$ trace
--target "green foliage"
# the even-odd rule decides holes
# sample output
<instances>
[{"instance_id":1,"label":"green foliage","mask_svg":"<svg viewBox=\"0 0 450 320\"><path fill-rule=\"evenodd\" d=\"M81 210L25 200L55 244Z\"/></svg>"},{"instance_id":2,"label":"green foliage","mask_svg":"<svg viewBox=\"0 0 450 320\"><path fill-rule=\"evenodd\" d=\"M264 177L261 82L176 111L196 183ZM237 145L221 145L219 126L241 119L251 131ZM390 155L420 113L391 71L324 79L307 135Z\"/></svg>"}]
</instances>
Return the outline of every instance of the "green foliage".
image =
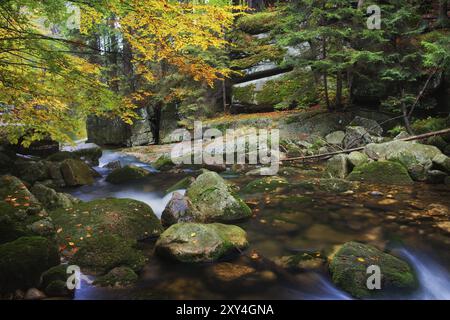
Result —
<instances>
[{"instance_id":1,"label":"green foliage","mask_svg":"<svg viewBox=\"0 0 450 320\"><path fill-rule=\"evenodd\" d=\"M275 11L269 11L267 12L260 12L252 14L246 15L238 19L236 27L242 31L251 34L258 34L268 32L274 27L276 22L278 18L278 13Z\"/></svg>"}]
</instances>

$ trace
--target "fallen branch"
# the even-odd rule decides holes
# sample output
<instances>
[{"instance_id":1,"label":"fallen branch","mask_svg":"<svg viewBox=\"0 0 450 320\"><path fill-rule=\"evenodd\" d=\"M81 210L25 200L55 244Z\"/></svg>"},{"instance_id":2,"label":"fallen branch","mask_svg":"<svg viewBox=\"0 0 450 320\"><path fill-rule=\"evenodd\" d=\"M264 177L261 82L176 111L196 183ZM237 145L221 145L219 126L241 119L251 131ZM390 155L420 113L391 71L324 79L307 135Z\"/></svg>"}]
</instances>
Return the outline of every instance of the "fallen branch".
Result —
<instances>
[{"instance_id":1,"label":"fallen branch","mask_svg":"<svg viewBox=\"0 0 450 320\"><path fill-rule=\"evenodd\" d=\"M346 153L350 153L356 151L360 151L364 149L364 147L358 147L356 148L355 148L326 153L308 156L289 158L284 159L279 162L282 162L299 161L324 158L340 154ZM419 135L411 136L406 138L398 139L401 141L411 141L425 139L430 137L443 135L446 134L450 134L450 128L447 128L442 130L428 133Z\"/></svg>"}]
</instances>

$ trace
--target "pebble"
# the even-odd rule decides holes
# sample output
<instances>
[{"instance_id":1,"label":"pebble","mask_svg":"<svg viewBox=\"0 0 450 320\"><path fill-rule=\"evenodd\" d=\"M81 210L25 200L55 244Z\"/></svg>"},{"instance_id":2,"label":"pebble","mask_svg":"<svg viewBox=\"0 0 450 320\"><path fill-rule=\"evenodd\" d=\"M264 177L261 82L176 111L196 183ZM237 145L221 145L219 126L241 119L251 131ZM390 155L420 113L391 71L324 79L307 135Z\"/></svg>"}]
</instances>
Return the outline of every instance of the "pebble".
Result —
<instances>
[{"instance_id":1,"label":"pebble","mask_svg":"<svg viewBox=\"0 0 450 320\"><path fill-rule=\"evenodd\" d=\"M372 191L368 194L372 196L380 197L384 195L382 192L376 191Z\"/></svg>"},{"instance_id":2,"label":"pebble","mask_svg":"<svg viewBox=\"0 0 450 320\"><path fill-rule=\"evenodd\" d=\"M46 295L41 291L35 288L32 288L26 291L24 298L26 300L41 300L46 298Z\"/></svg>"}]
</instances>

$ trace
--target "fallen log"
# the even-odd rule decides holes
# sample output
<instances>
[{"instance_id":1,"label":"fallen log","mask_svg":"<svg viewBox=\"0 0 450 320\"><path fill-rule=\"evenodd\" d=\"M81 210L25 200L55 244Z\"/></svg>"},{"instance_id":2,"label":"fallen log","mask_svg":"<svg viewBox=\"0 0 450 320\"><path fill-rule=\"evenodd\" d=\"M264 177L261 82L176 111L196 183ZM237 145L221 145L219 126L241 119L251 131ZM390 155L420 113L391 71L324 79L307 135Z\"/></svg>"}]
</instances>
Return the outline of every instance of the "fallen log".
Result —
<instances>
[{"instance_id":1,"label":"fallen log","mask_svg":"<svg viewBox=\"0 0 450 320\"><path fill-rule=\"evenodd\" d=\"M359 147L327 153L308 156L288 158L279 161L281 162L302 161L307 160L316 159L320 160L321 158L325 158L340 154L349 153L356 151L360 151L364 149L364 147ZM419 135L411 136L406 138L398 139L401 141L409 141L420 140L435 136L438 136L446 134L450 134L450 128L428 133Z\"/></svg>"}]
</instances>

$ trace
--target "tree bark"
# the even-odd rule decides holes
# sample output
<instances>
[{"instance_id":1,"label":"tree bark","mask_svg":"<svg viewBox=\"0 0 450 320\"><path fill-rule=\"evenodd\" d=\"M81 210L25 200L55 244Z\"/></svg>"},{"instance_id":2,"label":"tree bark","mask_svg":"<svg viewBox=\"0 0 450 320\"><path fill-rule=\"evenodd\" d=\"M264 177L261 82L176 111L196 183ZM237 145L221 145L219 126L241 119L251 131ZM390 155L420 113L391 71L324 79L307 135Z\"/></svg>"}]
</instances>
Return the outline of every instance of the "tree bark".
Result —
<instances>
[{"instance_id":1,"label":"tree bark","mask_svg":"<svg viewBox=\"0 0 450 320\"><path fill-rule=\"evenodd\" d=\"M439 3L439 13L437 23L437 27L440 28L446 28L450 26L450 20L448 16L448 0L440 0Z\"/></svg>"}]
</instances>

